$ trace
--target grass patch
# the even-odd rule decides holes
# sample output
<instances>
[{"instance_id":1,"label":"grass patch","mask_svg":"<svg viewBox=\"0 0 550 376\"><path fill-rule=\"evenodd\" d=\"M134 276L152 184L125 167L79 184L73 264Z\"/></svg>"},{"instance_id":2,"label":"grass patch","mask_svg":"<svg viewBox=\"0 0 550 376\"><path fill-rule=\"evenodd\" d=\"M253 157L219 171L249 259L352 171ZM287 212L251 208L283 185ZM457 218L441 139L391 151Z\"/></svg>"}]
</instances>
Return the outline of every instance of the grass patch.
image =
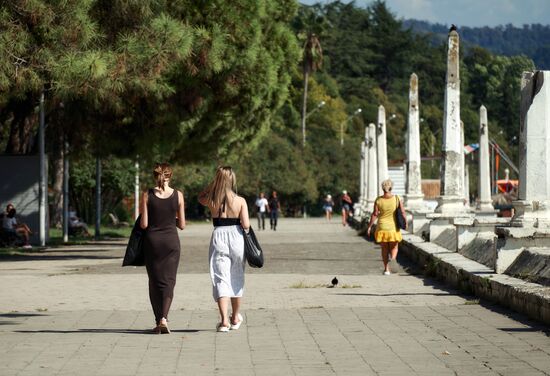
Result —
<instances>
[{"instance_id":1,"label":"grass patch","mask_svg":"<svg viewBox=\"0 0 550 376\"><path fill-rule=\"evenodd\" d=\"M75 236L69 236L69 241L66 243L63 242L63 233L61 229L51 228L50 231L50 238L47 245L82 245L86 244L91 241L96 240L94 236L88 237L79 234ZM133 227L122 227L100 226L100 235L99 240L108 240L113 238L118 239L129 238ZM93 228L90 228L90 230L93 235Z\"/></svg>"},{"instance_id":2,"label":"grass patch","mask_svg":"<svg viewBox=\"0 0 550 376\"><path fill-rule=\"evenodd\" d=\"M362 285L354 284L344 284L339 287L343 288L362 288Z\"/></svg>"},{"instance_id":3,"label":"grass patch","mask_svg":"<svg viewBox=\"0 0 550 376\"><path fill-rule=\"evenodd\" d=\"M300 289L321 288L332 288L333 286L329 284L313 283L308 283L304 281L300 281L293 284L289 286L289 288ZM353 288L362 288L362 285L354 284L344 284L335 286L337 289L338 287L346 289Z\"/></svg>"},{"instance_id":4,"label":"grass patch","mask_svg":"<svg viewBox=\"0 0 550 376\"><path fill-rule=\"evenodd\" d=\"M301 282L297 282L289 286L289 288L299 289L316 288L325 288L329 286L330 285L324 284L309 284L303 281L299 281Z\"/></svg>"}]
</instances>

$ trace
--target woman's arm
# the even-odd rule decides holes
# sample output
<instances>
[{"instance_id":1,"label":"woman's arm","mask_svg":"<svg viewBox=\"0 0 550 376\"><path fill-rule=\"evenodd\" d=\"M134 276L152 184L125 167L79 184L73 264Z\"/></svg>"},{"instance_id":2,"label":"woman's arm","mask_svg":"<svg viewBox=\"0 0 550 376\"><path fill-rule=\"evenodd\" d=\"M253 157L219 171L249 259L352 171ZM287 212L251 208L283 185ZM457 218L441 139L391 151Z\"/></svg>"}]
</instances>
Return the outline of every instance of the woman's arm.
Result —
<instances>
[{"instance_id":1,"label":"woman's arm","mask_svg":"<svg viewBox=\"0 0 550 376\"><path fill-rule=\"evenodd\" d=\"M140 206L140 216L141 214L140 221L140 227L145 230L148 226L148 213L147 208L148 192L146 191L147 192L143 192L141 201Z\"/></svg>"},{"instance_id":2,"label":"woman's arm","mask_svg":"<svg viewBox=\"0 0 550 376\"><path fill-rule=\"evenodd\" d=\"M184 229L186 225L185 214L184 197L182 193L183 192L177 191L178 195L178 212L177 223L177 227L182 230Z\"/></svg>"},{"instance_id":3,"label":"woman's arm","mask_svg":"<svg viewBox=\"0 0 550 376\"><path fill-rule=\"evenodd\" d=\"M241 225L246 231L250 228L250 224L248 210L247 204L245 199L241 197L242 202L240 212L239 214Z\"/></svg>"},{"instance_id":4,"label":"woman's arm","mask_svg":"<svg viewBox=\"0 0 550 376\"><path fill-rule=\"evenodd\" d=\"M404 210L404 205L402 200L401 199L399 200L400 206L399 204L402 215L405 220L405 229L408 229L408 223L405 208Z\"/></svg>"},{"instance_id":5,"label":"woman's arm","mask_svg":"<svg viewBox=\"0 0 550 376\"><path fill-rule=\"evenodd\" d=\"M373 213L371 215L367 231L367 234L370 236L371 229L374 222L378 216L379 214L379 210L376 201L375 201L373 209Z\"/></svg>"}]
</instances>

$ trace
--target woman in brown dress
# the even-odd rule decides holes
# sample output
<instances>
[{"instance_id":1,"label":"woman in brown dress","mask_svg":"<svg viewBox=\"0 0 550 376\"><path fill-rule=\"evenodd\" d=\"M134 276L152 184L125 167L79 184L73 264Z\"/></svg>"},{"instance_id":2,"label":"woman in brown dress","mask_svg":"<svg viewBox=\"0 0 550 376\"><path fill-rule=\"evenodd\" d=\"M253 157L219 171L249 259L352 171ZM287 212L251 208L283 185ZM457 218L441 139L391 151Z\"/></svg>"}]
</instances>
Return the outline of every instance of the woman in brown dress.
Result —
<instances>
[{"instance_id":1,"label":"woman in brown dress","mask_svg":"<svg viewBox=\"0 0 550 376\"><path fill-rule=\"evenodd\" d=\"M172 170L168 163L156 164L154 171L156 186L143 193L140 209L141 216L140 225L142 229L146 229L143 244L146 267L149 279L149 295L155 317L156 325L153 331L158 334L163 333L170 333L167 323L168 314L172 300L180 254L180 243L176 227L183 230L185 226L184 201L183 194L168 185L172 176Z\"/></svg>"}]
</instances>

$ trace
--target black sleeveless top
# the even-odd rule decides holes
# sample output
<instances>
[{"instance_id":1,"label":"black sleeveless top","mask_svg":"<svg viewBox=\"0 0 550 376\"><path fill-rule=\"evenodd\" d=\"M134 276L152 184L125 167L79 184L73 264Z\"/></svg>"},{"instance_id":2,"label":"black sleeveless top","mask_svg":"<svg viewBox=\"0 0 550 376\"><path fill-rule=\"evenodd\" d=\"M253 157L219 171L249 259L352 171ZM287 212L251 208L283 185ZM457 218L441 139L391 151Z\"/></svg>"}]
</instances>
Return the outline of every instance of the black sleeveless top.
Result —
<instances>
[{"instance_id":1,"label":"black sleeveless top","mask_svg":"<svg viewBox=\"0 0 550 376\"><path fill-rule=\"evenodd\" d=\"M220 218L221 214L225 211L226 198L225 197L219 209L217 218L213 218L213 223L214 227L229 226L240 225L240 218Z\"/></svg>"}]
</instances>

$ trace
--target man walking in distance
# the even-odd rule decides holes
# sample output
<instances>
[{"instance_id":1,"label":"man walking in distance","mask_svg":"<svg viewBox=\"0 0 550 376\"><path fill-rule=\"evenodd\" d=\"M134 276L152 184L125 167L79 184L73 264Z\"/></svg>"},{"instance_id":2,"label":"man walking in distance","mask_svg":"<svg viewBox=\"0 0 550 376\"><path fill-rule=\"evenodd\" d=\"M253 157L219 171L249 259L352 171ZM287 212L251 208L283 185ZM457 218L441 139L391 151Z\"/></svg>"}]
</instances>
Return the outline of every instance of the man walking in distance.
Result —
<instances>
[{"instance_id":1,"label":"man walking in distance","mask_svg":"<svg viewBox=\"0 0 550 376\"><path fill-rule=\"evenodd\" d=\"M277 224L280 208L280 204L279 200L277 196L277 192L273 190L271 198L269 199L269 203L270 221L271 229L275 231L276 231Z\"/></svg>"},{"instance_id":2,"label":"man walking in distance","mask_svg":"<svg viewBox=\"0 0 550 376\"><path fill-rule=\"evenodd\" d=\"M265 230L265 218L266 212L268 209L268 202L263 192L261 192L255 203L255 204L257 208L258 230Z\"/></svg>"}]
</instances>

